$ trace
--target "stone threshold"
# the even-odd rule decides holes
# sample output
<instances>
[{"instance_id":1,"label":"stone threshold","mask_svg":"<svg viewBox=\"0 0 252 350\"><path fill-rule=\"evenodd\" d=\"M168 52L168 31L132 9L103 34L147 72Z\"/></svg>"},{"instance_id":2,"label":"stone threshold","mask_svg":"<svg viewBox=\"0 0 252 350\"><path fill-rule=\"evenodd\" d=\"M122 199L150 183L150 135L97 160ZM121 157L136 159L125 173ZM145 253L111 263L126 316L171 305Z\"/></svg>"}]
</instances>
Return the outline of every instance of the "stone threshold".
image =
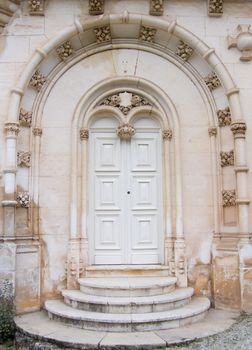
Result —
<instances>
[{"instance_id":1,"label":"stone threshold","mask_svg":"<svg viewBox=\"0 0 252 350\"><path fill-rule=\"evenodd\" d=\"M227 330L231 325L235 323L240 313L211 309L207 314L206 318L199 323L192 324L178 328L156 331L151 331L128 333L90 331L66 325L53 320L49 320L45 311L31 313L15 317L15 320L18 331L32 339L50 343L59 346L59 349L86 349L117 350L121 349L126 350L141 349L150 350L165 349L167 346L180 344L216 334Z\"/></svg>"}]
</instances>

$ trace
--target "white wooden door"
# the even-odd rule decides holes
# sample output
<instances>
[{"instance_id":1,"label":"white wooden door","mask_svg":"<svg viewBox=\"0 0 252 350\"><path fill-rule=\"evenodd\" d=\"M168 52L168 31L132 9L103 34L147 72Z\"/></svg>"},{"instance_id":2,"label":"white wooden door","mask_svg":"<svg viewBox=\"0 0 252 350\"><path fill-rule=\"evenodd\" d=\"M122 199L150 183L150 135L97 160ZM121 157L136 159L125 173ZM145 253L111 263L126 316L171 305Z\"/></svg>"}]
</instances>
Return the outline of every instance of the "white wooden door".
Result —
<instances>
[{"instance_id":1,"label":"white wooden door","mask_svg":"<svg viewBox=\"0 0 252 350\"><path fill-rule=\"evenodd\" d=\"M91 247L91 263L96 264L153 264L162 263L162 177L160 129L136 128L136 133L129 141L122 140L115 134L115 128L94 128L90 131L90 148L89 152L90 160L89 185L89 238L92 242Z\"/></svg>"}]
</instances>

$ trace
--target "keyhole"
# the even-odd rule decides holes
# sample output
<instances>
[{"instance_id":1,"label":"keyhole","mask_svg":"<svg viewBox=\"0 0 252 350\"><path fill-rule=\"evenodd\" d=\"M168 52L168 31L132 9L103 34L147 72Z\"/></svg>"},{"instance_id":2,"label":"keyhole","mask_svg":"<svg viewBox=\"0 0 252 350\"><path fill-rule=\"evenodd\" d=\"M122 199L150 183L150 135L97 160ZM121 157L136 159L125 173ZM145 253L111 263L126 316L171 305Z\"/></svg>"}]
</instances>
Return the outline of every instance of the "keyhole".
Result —
<instances>
[{"instance_id":1,"label":"keyhole","mask_svg":"<svg viewBox=\"0 0 252 350\"><path fill-rule=\"evenodd\" d=\"M127 194L130 194L130 191L127 191Z\"/></svg>"}]
</instances>

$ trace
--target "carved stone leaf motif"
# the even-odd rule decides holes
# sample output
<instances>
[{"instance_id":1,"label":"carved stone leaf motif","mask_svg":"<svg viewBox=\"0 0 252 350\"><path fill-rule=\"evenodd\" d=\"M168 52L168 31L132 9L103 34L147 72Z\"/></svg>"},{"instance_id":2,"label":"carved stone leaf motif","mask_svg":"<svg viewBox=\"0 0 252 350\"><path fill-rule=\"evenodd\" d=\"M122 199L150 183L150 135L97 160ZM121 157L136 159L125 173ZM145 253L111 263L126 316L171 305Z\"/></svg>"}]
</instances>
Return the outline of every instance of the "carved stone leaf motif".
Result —
<instances>
[{"instance_id":1,"label":"carved stone leaf motif","mask_svg":"<svg viewBox=\"0 0 252 350\"><path fill-rule=\"evenodd\" d=\"M141 26L139 39L143 41L150 42L150 43L154 43L155 39L155 35L157 31L155 28L145 26Z\"/></svg>"},{"instance_id":2,"label":"carved stone leaf motif","mask_svg":"<svg viewBox=\"0 0 252 350\"><path fill-rule=\"evenodd\" d=\"M243 121L236 121L238 122L233 122L231 125L231 131L233 132L234 136L240 136L238 135L244 136L246 132L247 128L246 123Z\"/></svg>"},{"instance_id":3,"label":"carved stone leaf motif","mask_svg":"<svg viewBox=\"0 0 252 350\"><path fill-rule=\"evenodd\" d=\"M179 45L176 50L176 55L177 55L183 59L185 61L187 61L192 55L194 51L191 47L182 41L180 41Z\"/></svg>"},{"instance_id":4,"label":"carved stone leaf motif","mask_svg":"<svg viewBox=\"0 0 252 350\"><path fill-rule=\"evenodd\" d=\"M150 0L150 14L153 15L159 16L162 15L164 10L163 5L163 0Z\"/></svg>"},{"instance_id":5,"label":"carved stone leaf motif","mask_svg":"<svg viewBox=\"0 0 252 350\"><path fill-rule=\"evenodd\" d=\"M212 91L222 85L221 84L221 83L218 77L215 72L213 72L208 75L208 76L204 78L204 80L210 91Z\"/></svg>"},{"instance_id":6,"label":"carved stone leaf motif","mask_svg":"<svg viewBox=\"0 0 252 350\"><path fill-rule=\"evenodd\" d=\"M170 140L172 138L173 134L171 129L167 129L163 130L163 131L162 135L164 140Z\"/></svg>"},{"instance_id":7,"label":"carved stone leaf motif","mask_svg":"<svg viewBox=\"0 0 252 350\"><path fill-rule=\"evenodd\" d=\"M220 127L228 126L230 125L232 120L231 119L231 112L229 107L226 107L225 109L217 111L218 121Z\"/></svg>"},{"instance_id":8,"label":"carved stone leaf motif","mask_svg":"<svg viewBox=\"0 0 252 350\"><path fill-rule=\"evenodd\" d=\"M226 207L235 206L236 204L236 191L234 190L223 190L222 193L223 206Z\"/></svg>"},{"instance_id":9,"label":"carved stone leaf motif","mask_svg":"<svg viewBox=\"0 0 252 350\"><path fill-rule=\"evenodd\" d=\"M28 0L29 8L29 13L32 15L43 15L44 13L44 0Z\"/></svg>"},{"instance_id":10,"label":"carved stone leaf motif","mask_svg":"<svg viewBox=\"0 0 252 350\"><path fill-rule=\"evenodd\" d=\"M20 128L18 124L19 123L11 122L6 122L5 125L5 131L8 133L15 134L13 135L17 136L20 130Z\"/></svg>"},{"instance_id":11,"label":"carved stone leaf motif","mask_svg":"<svg viewBox=\"0 0 252 350\"><path fill-rule=\"evenodd\" d=\"M209 16L221 16L223 13L223 0L208 0L208 12Z\"/></svg>"},{"instance_id":12,"label":"carved stone leaf motif","mask_svg":"<svg viewBox=\"0 0 252 350\"><path fill-rule=\"evenodd\" d=\"M110 41L111 41L111 37L110 26L104 26L102 27L98 27L94 28L94 32L96 36L96 42L99 43Z\"/></svg>"},{"instance_id":13,"label":"carved stone leaf motif","mask_svg":"<svg viewBox=\"0 0 252 350\"><path fill-rule=\"evenodd\" d=\"M217 128L215 127L210 127L208 130L209 136L216 136L217 134Z\"/></svg>"},{"instance_id":14,"label":"carved stone leaf motif","mask_svg":"<svg viewBox=\"0 0 252 350\"><path fill-rule=\"evenodd\" d=\"M40 73L41 72L37 70L32 77L29 84L30 86L35 88L38 91L40 91L44 84L45 84L46 80L46 78Z\"/></svg>"},{"instance_id":15,"label":"carved stone leaf motif","mask_svg":"<svg viewBox=\"0 0 252 350\"><path fill-rule=\"evenodd\" d=\"M31 127L32 121L32 112L28 111L26 111L22 108L20 109L19 120L20 126L27 127Z\"/></svg>"},{"instance_id":16,"label":"carved stone leaf motif","mask_svg":"<svg viewBox=\"0 0 252 350\"><path fill-rule=\"evenodd\" d=\"M125 124L120 125L116 130L117 135L122 139L127 140L131 138L135 133L136 132L134 127L131 125L127 123L123 123Z\"/></svg>"},{"instance_id":17,"label":"carved stone leaf motif","mask_svg":"<svg viewBox=\"0 0 252 350\"><path fill-rule=\"evenodd\" d=\"M95 15L102 14L104 10L104 0L89 0L89 14L91 15Z\"/></svg>"},{"instance_id":18,"label":"carved stone leaf motif","mask_svg":"<svg viewBox=\"0 0 252 350\"><path fill-rule=\"evenodd\" d=\"M36 128L33 128L33 132L34 136L41 136L42 134L42 129L38 127L34 127Z\"/></svg>"},{"instance_id":19,"label":"carved stone leaf motif","mask_svg":"<svg viewBox=\"0 0 252 350\"><path fill-rule=\"evenodd\" d=\"M17 192L16 196L17 204L18 207L27 208L29 208L30 204L30 197L28 192Z\"/></svg>"},{"instance_id":20,"label":"carved stone leaf motif","mask_svg":"<svg viewBox=\"0 0 252 350\"><path fill-rule=\"evenodd\" d=\"M70 42L71 41L67 41L57 48L57 50L56 50L60 58L60 59L64 61L65 60L72 55L74 51L72 46Z\"/></svg>"},{"instance_id":21,"label":"carved stone leaf motif","mask_svg":"<svg viewBox=\"0 0 252 350\"><path fill-rule=\"evenodd\" d=\"M31 165L31 153L29 152L24 152L20 151L18 152L17 153L17 165L21 167L30 167Z\"/></svg>"},{"instance_id":22,"label":"carved stone leaf motif","mask_svg":"<svg viewBox=\"0 0 252 350\"><path fill-rule=\"evenodd\" d=\"M221 161L221 165L222 167L226 166L230 166L234 165L234 151L232 150L228 152L222 152L220 153Z\"/></svg>"},{"instance_id":23,"label":"carved stone leaf motif","mask_svg":"<svg viewBox=\"0 0 252 350\"><path fill-rule=\"evenodd\" d=\"M80 131L80 139L83 140L88 140L89 136L89 130L84 128L83 127Z\"/></svg>"}]
</instances>

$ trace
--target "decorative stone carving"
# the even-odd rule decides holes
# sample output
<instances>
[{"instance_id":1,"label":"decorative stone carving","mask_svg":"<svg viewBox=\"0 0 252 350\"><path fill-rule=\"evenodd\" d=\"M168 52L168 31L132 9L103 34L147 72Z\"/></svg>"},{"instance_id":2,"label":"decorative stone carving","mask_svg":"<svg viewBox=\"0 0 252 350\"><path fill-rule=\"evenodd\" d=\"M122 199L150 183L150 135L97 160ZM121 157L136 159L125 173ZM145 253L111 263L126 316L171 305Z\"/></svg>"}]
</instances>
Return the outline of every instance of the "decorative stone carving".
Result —
<instances>
[{"instance_id":1,"label":"decorative stone carving","mask_svg":"<svg viewBox=\"0 0 252 350\"><path fill-rule=\"evenodd\" d=\"M222 192L222 196L223 206L226 207L235 206L236 204L236 191L234 190L223 190Z\"/></svg>"},{"instance_id":2,"label":"decorative stone carving","mask_svg":"<svg viewBox=\"0 0 252 350\"><path fill-rule=\"evenodd\" d=\"M19 124L15 122L6 122L5 125L5 131L10 134L15 134L13 135L17 136L20 130Z\"/></svg>"},{"instance_id":3,"label":"decorative stone carving","mask_svg":"<svg viewBox=\"0 0 252 350\"><path fill-rule=\"evenodd\" d=\"M185 61L187 61L192 55L194 51L192 47L191 47L187 44L182 41L180 41L179 45L176 50L176 55L180 57Z\"/></svg>"},{"instance_id":4,"label":"decorative stone carving","mask_svg":"<svg viewBox=\"0 0 252 350\"><path fill-rule=\"evenodd\" d=\"M60 58L60 59L64 61L65 60L72 55L74 51L72 46L70 42L71 41L66 41L66 42L62 44L62 45L57 48L57 50L56 50Z\"/></svg>"},{"instance_id":5,"label":"decorative stone carving","mask_svg":"<svg viewBox=\"0 0 252 350\"><path fill-rule=\"evenodd\" d=\"M31 165L31 154L30 152L26 152L20 151L18 152L17 153L17 165L21 167L30 167Z\"/></svg>"},{"instance_id":6,"label":"decorative stone carving","mask_svg":"<svg viewBox=\"0 0 252 350\"><path fill-rule=\"evenodd\" d=\"M185 259L184 257L180 257L179 261L178 262L178 273L180 274L184 274L185 272L185 266L186 268L185 263Z\"/></svg>"},{"instance_id":7,"label":"decorative stone carving","mask_svg":"<svg viewBox=\"0 0 252 350\"><path fill-rule=\"evenodd\" d=\"M143 106L151 106L151 105L146 99L141 96L137 94L133 94L129 92L122 92L124 93L120 93L112 95L103 100L100 104L101 105L113 106L121 110L121 112L125 115L127 115L133 108Z\"/></svg>"},{"instance_id":8,"label":"decorative stone carving","mask_svg":"<svg viewBox=\"0 0 252 350\"><path fill-rule=\"evenodd\" d=\"M150 0L150 13L151 15L155 15L158 16L163 15L164 8L163 7L163 0Z\"/></svg>"},{"instance_id":9,"label":"decorative stone carving","mask_svg":"<svg viewBox=\"0 0 252 350\"><path fill-rule=\"evenodd\" d=\"M209 136L216 136L217 134L217 128L215 127L210 127L208 130Z\"/></svg>"},{"instance_id":10,"label":"decorative stone carving","mask_svg":"<svg viewBox=\"0 0 252 350\"><path fill-rule=\"evenodd\" d=\"M235 137L245 137L245 132L246 134L247 127L245 122L241 120L242 121L236 121L231 124L231 130L233 133Z\"/></svg>"},{"instance_id":11,"label":"decorative stone carving","mask_svg":"<svg viewBox=\"0 0 252 350\"><path fill-rule=\"evenodd\" d=\"M223 0L208 0L208 15L211 16L217 17L222 16L223 12Z\"/></svg>"},{"instance_id":12,"label":"decorative stone carving","mask_svg":"<svg viewBox=\"0 0 252 350\"><path fill-rule=\"evenodd\" d=\"M40 91L44 84L45 84L46 80L46 78L41 74L39 70L37 70L33 75L29 83L30 86L35 88L38 91Z\"/></svg>"},{"instance_id":13,"label":"decorative stone carving","mask_svg":"<svg viewBox=\"0 0 252 350\"><path fill-rule=\"evenodd\" d=\"M218 123L220 127L228 126L230 125L232 120L231 119L231 112L229 107L226 107L226 108L222 110L218 110L217 113L218 119Z\"/></svg>"},{"instance_id":14,"label":"decorative stone carving","mask_svg":"<svg viewBox=\"0 0 252 350\"><path fill-rule=\"evenodd\" d=\"M233 166L234 164L234 151L232 150L228 152L221 152L220 155L221 161L221 165L222 167L229 166Z\"/></svg>"},{"instance_id":15,"label":"decorative stone carving","mask_svg":"<svg viewBox=\"0 0 252 350\"><path fill-rule=\"evenodd\" d=\"M17 192L16 196L17 206L20 207L25 208L29 208L30 204L30 196L28 192Z\"/></svg>"},{"instance_id":16,"label":"decorative stone carving","mask_svg":"<svg viewBox=\"0 0 252 350\"><path fill-rule=\"evenodd\" d=\"M34 136L41 136L42 134L42 129L38 127L34 127L36 128L33 128L33 132Z\"/></svg>"},{"instance_id":17,"label":"decorative stone carving","mask_svg":"<svg viewBox=\"0 0 252 350\"><path fill-rule=\"evenodd\" d=\"M125 124L120 125L116 130L117 135L122 139L127 140L129 140L135 133L136 132L134 127L131 125L127 123L123 123Z\"/></svg>"},{"instance_id":18,"label":"decorative stone carving","mask_svg":"<svg viewBox=\"0 0 252 350\"><path fill-rule=\"evenodd\" d=\"M89 130L87 129L83 128L81 129L80 130L80 140L88 140L89 138Z\"/></svg>"},{"instance_id":19,"label":"decorative stone carving","mask_svg":"<svg viewBox=\"0 0 252 350\"><path fill-rule=\"evenodd\" d=\"M155 35L157 31L156 29L152 27L142 26L141 26L139 38L140 40L145 41L150 43L154 43L155 39Z\"/></svg>"},{"instance_id":20,"label":"decorative stone carving","mask_svg":"<svg viewBox=\"0 0 252 350\"><path fill-rule=\"evenodd\" d=\"M70 274L73 276L77 275L77 263L76 258L72 257L71 256L70 265Z\"/></svg>"},{"instance_id":21,"label":"decorative stone carving","mask_svg":"<svg viewBox=\"0 0 252 350\"><path fill-rule=\"evenodd\" d=\"M45 1L43 0L28 0L29 8L29 14L32 15L44 15L44 9Z\"/></svg>"},{"instance_id":22,"label":"decorative stone carving","mask_svg":"<svg viewBox=\"0 0 252 350\"><path fill-rule=\"evenodd\" d=\"M243 61L251 61L252 59L252 34L251 25L246 24L242 24L237 26L234 36L228 36L227 40L228 42L228 49L233 48L237 48L241 53L240 60Z\"/></svg>"},{"instance_id":23,"label":"decorative stone carving","mask_svg":"<svg viewBox=\"0 0 252 350\"><path fill-rule=\"evenodd\" d=\"M162 135L164 140L168 140L172 139L173 133L171 129L165 129L164 131L163 129Z\"/></svg>"},{"instance_id":24,"label":"decorative stone carving","mask_svg":"<svg viewBox=\"0 0 252 350\"><path fill-rule=\"evenodd\" d=\"M104 0L89 0L89 14L92 15L98 15L103 13L104 11Z\"/></svg>"},{"instance_id":25,"label":"decorative stone carving","mask_svg":"<svg viewBox=\"0 0 252 350\"><path fill-rule=\"evenodd\" d=\"M221 83L218 77L215 72L213 72L208 75L208 76L204 78L204 80L210 91L212 91L222 85L221 84Z\"/></svg>"},{"instance_id":26,"label":"decorative stone carving","mask_svg":"<svg viewBox=\"0 0 252 350\"><path fill-rule=\"evenodd\" d=\"M110 26L107 25L107 26L98 27L94 28L94 32L96 36L96 42L99 43L111 41L111 35Z\"/></svg>"},{"instance_id":27,"label":"decorative stone carving","mask_svg":"<svg viewBox=\"0 0 252 350\"><path fill-rule=\"evenodd\" d=\"M22 107L20 110L19 116L19 120L20 126L27 127L31 127L32 121L32 112L28 111L25 111Z\"/></svg>"}]
</instances>

